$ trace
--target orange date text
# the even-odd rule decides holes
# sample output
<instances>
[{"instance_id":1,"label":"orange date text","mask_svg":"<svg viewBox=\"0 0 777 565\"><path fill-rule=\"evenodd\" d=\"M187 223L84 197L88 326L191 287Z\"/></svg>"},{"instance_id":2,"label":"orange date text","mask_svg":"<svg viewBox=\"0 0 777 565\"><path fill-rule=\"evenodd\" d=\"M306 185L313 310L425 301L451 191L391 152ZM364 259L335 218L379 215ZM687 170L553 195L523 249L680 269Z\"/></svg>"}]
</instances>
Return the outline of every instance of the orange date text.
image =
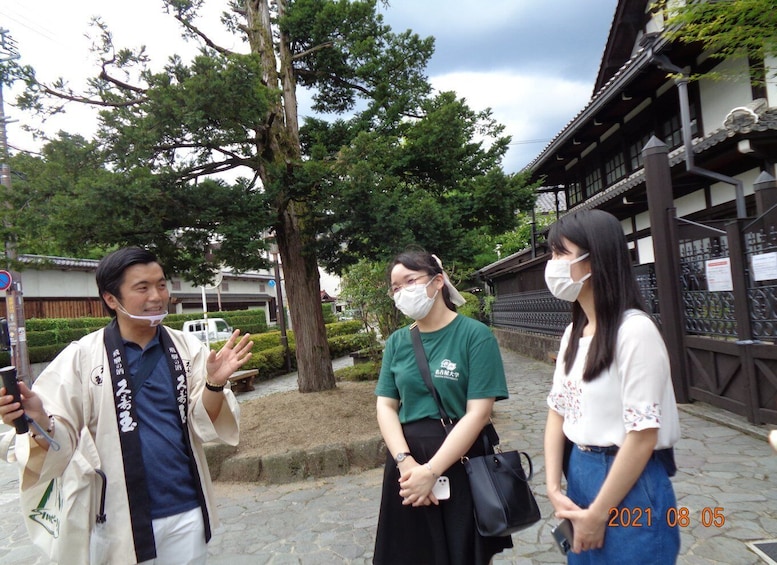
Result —
<instances>
[{"instance_id":1,"label":"orange date text","mask_svg":"<svg viewBox=\"0 0 777 565\"><path fill-rule=\"evenodd\" d=\"M664 516L657 516L651 507L636 507L632 508L624 507L619 508L613 507L609 511L608 527L651 527L656 519L665 519L667 526L684 528L692 526L693 514L688 507L672 507L667 510ZM720 528L724 526L726 521L723 507L704 507L699 511L698 520L703 527L715 527Z\"/></svg>"}]
</instances>

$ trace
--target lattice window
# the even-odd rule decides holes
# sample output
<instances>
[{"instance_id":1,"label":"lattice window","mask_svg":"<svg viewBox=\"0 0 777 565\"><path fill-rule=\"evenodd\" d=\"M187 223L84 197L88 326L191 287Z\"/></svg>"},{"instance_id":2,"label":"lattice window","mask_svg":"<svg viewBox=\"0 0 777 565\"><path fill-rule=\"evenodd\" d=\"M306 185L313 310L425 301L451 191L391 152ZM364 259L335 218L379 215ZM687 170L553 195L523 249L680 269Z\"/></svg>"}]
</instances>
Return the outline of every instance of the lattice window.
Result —
<instances>
[{"instance_id":1,"label":"lattice window","mask_svg":"<svg viewBox=\"0 0 777 565\"><path fill-rule=\"evenodd\" d=\"M587 193L589 197L597 193L602 190L602 178L600 169L596 167L587 174L585 178L585 186Z\"/></svg>"},{"instance_id":2,"label":"lattice window","mask_svg":"<svg viewBox=\"0 0 777 565\"><path fill-rule=\"evenodd\" d=\"M643 165L642 151L647 144L653 133L649 133L644 135L635 142L629 146L628 153L629 151L629 161L632 172L640 169Z\"/></svg>"},{"instance_id":3,"label":"lattice window","mask_svg":"<svg viewBox=\"0 0 777 565\"><path fill-rule=\"evenodd\" d=\"M568 194L568 201L570 206L573 206L583 201L583 193L581 184L579 182L575 182L569 184L567 188Z\"/></svg>"},{"instance_id":4,"label":"lattice window","mask_svg":"<svg viewBox=\"0 0 777 565\"><path fill-rule=\"evenodd\" d=\"M623 154L619 151L609 159L605 164L606 184L609 186L625 176L627 172Z\"/></svg>"}]
</instances>

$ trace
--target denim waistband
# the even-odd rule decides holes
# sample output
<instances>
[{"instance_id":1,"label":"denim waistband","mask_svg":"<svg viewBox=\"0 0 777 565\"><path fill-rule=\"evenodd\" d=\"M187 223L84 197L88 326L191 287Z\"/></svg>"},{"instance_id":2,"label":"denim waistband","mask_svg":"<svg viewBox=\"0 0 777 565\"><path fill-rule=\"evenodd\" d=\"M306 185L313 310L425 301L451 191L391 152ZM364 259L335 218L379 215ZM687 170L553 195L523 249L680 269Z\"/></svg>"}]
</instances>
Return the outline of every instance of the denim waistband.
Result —
<instances>
[{"instance_id":1,"label":"denim waistband","mask_svg":"<svg viewBox=\"0 0 777 565\"><path fill-rule=\"evenodd\" d=\"M665 468L669 477L674 476L677 470L674 455L674 448L670 447L656 450L654 450L651 458L660 462ZM619 447L615 445L609 446L588 446L575 444L578 449L585 452L601 453L607 456L614 456L618 453Z\"/></svg>"}]
</instances>

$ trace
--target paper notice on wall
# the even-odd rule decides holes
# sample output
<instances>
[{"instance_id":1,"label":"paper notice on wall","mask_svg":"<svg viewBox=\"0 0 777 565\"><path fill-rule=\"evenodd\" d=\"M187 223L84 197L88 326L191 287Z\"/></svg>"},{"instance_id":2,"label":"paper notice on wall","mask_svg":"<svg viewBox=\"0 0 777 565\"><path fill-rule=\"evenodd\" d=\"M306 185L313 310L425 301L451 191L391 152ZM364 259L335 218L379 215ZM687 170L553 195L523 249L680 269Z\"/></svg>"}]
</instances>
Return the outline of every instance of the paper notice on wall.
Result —
<instances>
[{"instance_id":1,"label":"paper notice on wall","mask_svg":"<svg viewBox=\"0 0 777 565\"><path fill-rule=\"evenodd\" d=\"M752 272L754 281L761 281L777 279L777 252L771 252L752 256Z\"/></svg>"},{"instance_id":2,"label":"paper notice on wall","mask_svg":"<svg viewBox=\"0 0 777 565\"><path fill-rule=\"evenodd\" d=\"M721 258L709 260L705 262L706 277L709 291L717 292L733 290L733 283L732 279L730 258Z\"/></svg>"}]
</instances>

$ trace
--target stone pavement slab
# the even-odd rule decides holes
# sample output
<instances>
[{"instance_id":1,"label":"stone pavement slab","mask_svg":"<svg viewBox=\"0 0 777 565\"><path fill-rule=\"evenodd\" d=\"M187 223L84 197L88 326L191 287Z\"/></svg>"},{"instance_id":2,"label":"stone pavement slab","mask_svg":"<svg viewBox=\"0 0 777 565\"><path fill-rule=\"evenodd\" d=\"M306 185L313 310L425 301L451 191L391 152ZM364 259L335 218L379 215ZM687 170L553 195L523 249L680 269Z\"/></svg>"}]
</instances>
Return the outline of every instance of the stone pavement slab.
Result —
<instances>
[{"instance_id":1,"label":"stone pavement slab","mask_svg":"<svg viewBox=\"0 0 777 565\"><path fill-rule=\"evenodd\" d=\"M260 485L241 483L216 483L221 524L209 547L211 565L362 564L371 563L380 492L381 468L360 473L280 485ZM764 439L768 428L716 422L713 408L696 403L691 411L681 407L682 438L675 449L679 471L673 481L679 501L676 519L682 519L680 565L755 565L764 562L746 546L746 542L777 538L777 456ZM544 459L542 455L542 438L547 408L544 400L551 384L552 366L503 350L511 399L497 403L494 420L506 447L527 451L533 459L535 474L533 486L544 517L540 523L512 537L516 548L495 557L494 564L549 564L566 562L551 540L550 530L555 523L544 490ZM18 479L12 466L0 463L0 564L46 565L48 561L38 557L27 538L18 513ZM287 376L268 385L277 390L296 386L296 377ZM265 394L258 389L250 394Z\"/></svg>"}]
</instances>

